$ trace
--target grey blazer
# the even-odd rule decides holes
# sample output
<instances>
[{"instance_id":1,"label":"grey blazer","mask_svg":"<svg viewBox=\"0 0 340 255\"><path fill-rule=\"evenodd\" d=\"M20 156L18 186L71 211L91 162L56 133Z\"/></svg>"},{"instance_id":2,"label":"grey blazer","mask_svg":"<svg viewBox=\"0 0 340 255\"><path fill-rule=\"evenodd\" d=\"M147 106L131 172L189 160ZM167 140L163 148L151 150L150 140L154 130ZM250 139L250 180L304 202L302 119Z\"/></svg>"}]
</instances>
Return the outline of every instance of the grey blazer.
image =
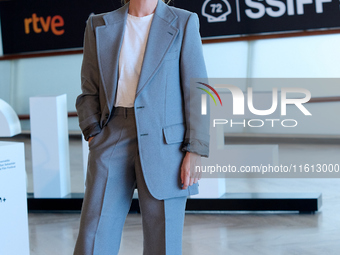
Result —
<instances>
[{"instance_id":1,"label":"grey blazer","mask_svg":"<svg viewBox=\"0 0 340 255\"><path fill-rule=\"evenodd\" d=\"M190 84L191 78L207 78L207 74L202 51L201 38L199 32L199 23L197 14L169 6L159 0L154 15L151 25L135 99L134 106L140 158L145 180L150 192L155 198L160 199L198 194L198 183L191 186L184 190L181 189L180 169L182 161L186 151L194 152L207 157L209 149L209 118L200 114L201 107L200 96L201 90ZM118 76L118 63L129 3L117 10L103 14L90 16L87 22L84 41L84 52L81 73L81 85L82 93L77 97L76 106L79 118L79 125L86 139L99 133L106 125L114 107Z\"/></svg>"}]
</instances>

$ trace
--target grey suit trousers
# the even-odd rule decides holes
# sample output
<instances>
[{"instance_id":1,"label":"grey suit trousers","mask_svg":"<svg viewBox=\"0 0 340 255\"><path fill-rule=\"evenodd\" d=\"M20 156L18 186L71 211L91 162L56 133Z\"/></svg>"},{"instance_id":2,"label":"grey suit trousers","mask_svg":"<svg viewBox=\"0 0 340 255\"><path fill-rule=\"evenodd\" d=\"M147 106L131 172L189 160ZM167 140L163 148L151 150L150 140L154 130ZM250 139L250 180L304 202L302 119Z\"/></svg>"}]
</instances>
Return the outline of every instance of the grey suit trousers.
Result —
<instances>
[{"instance_id":1,"label":"grey suit trousers","mask_svg":"<svg viewBox=\"0 0 340 255\"><path fill-rule=\"evenodd\" d=\"M89 144L89 156L86 183L86 188L81 215L79 234L73 255L114 255L118 254L125 220L130 207L134 190L137 186L142 219L144 255L182 255L182 236L185 213L185 208L187 197L179 197L162 200L155 199L150 193L145 183L139 157L137 140L135 116L133 108L116 107L107 125L92 140ZM159 171L167 171L165 167Z\"/></svg>"}]
</instances>

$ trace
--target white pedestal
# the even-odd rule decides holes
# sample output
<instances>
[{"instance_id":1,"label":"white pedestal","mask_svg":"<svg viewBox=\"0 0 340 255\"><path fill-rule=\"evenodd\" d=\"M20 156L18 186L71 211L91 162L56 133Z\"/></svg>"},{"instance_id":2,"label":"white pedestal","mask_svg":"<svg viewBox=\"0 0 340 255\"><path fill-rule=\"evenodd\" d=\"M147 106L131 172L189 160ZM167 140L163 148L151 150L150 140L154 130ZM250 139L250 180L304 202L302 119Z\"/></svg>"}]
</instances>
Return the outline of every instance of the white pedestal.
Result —
<instances>
[{"instance_id":1,"label":"white pedestal","mask_svg":"<svg viewBox=\"0 0 340 255\"><path fill-rule=\"evenodd\" d=\"M263 164L266 165L278 165L278 145L226 145L223 152L226 156L226 162L231 165L236 166L238 170L242 165L250 166ZM199 194L191 196L189 197L193 198L218 198L222 196L226 191L226 178L202 178L199 181ZM202 158L202 164L205 165L210 165L206 163L205 164L206 158ZM248 173L244 173L242 177L247 178ZM211 165L217 162L212 161Z\"/></svg>"},{"instance_id":2,"label":"white pedestal","mask_svg":"<svg viewBox=\"0 0 340 255\"><path fill-rule=\"evenodd\" d=\"M1 99L0 100L0 137L11 137L20 133L21 133L21 125L19 119L17 115L13 109L8 103Z\"/></svg>"},{"instance_id":3,"label":"white pedestal","mask_svg":"<svg viewBox=\"0 0 340 255\"><path fill-rule=\"evenodd\" d=\"M202 165L214 165L217 163L220 165L230 165L235 166L239 169L243 165L256 165L265 164L278 165L278 145L225 145L224 136L226 125L217 125L214 129L210 128L210 154L209 158L202 158ZM226 177L222 178L202 178L199 181L199 194L189 197L194 198L219 198L226 193ZM218 114L218 110L212 106L213 102L210 99L211 107L211 123L214 118L221 118L217 116L222 116L226 119L231 119L236 117L233 114L233 99L230 90L217 89L224 104L223 113ZM256 100L256 109L269 109L271 106L272 96L272 92L254 92ZM254 118L258 119L263 116L258 116L250 112L246 106L244 115L235 118L249 119ZM277 110L269 116L272 118L280 118L280 112ZM240 173L240 178L248 178L247 172L243 176ZM240 132L246 131L245 128L241 127ZM247 93L244 93L245 100L247 100Z\"/></svg>"},{"instance_id":4,"label":"white pedestal","mask_svg":"<svg viewBox=\"0 0 340 255\"><path fill-rule=\"evenodd\" d=\"M190 196L190 198L219 198L226 193L226 183L224 178L203 178L197 182L199 182L199 194Z\"/></svg>"},{"instance_id":5,"label":"white pedestal","mask_svg":"<svg viewBox=\"0 0 340 255\"><path fill-rule=\"evenodd\" d=\"M26 179L24 148L24 144L15 142L0 142L0 241L0 254L5 255L29 255L29 241L28 228Z\"/></svg>"},{"instance_id":6,"label":"white pedestal","mask_svg":"<svg viewBox=\"0 0 340 255\"><path fill-rule=\"evenodd\" d=\"M278 165L278 157L279 159L278 150L278 144L243 144L241 145L225 145L224 150L224 154L226 155L228 164L236 166L238 170L242 166L257 166L262 164L265 165L271 164L272 165ZM247 177L247 173L244 173L244 177Z\"/></svg>"},{"instance_id":7,"label":"white pedestal","mask_svg":"<svg viewBox=\"0 0 340 255\"><path fill-rule=\"evenodd\" d=\"M66 94L58 96L52 96L30 97L30 114L31 134L32 156L33 175L34 187L34 198L60 198L64 197L71 192L70 185L70 170L69 147L67 113Z\"/></svg>"}]
</instances>

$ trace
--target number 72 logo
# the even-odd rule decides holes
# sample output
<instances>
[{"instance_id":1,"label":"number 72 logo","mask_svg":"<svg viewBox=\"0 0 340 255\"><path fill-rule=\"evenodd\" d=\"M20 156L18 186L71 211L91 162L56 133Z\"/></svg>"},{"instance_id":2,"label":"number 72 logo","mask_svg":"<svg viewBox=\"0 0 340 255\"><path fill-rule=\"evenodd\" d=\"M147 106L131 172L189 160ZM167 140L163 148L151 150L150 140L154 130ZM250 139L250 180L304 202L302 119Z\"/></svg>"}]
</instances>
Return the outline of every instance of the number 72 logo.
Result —
<instances>
[{"instance_id":1,"label":"number 72 logo","mask_svg":"<svg viewBox=\"0 0 340 255\"><path fill-rule=\"evenodd\" d=\"M228 15L232 12L231 7L228 1L226 0L207 0L203 3L202 10L202 15L206 17L207 17L209 23L216 22L222 22L227 20L227 15Z\"/></svg>"}]
</instances>

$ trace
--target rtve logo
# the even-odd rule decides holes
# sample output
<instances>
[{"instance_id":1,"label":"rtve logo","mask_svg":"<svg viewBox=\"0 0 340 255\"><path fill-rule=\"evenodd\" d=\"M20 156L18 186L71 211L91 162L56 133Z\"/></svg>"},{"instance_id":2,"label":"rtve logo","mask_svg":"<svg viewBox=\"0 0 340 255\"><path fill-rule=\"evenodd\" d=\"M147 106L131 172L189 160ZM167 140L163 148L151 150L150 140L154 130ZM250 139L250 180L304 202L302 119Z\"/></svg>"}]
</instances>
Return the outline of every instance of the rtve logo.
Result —
<instances>
[{"instance_id":1,"label":"rtve logo","mask_svg":"<svg viewBox=\"0 0 340 255\"><path fill-rule=\"evenodd\" d=\"M242 0L235 0L236 5L235 6L235 10L238 22L241 22L241 12L244 12L247 17L253 19L257 19L261 18L266 14L271 17L277 18L282 16L287 13L288 16L297 15L303 15L305 12L305 5L315 5L314 9L316 13L323 13L323 4L330 3L334 0L244 0L246 7L250 7L243 10L241 10L240 5L240 1L244 1ZM202 6L202 15L207 17L209 23L216 22L222 22L227 21L227 15L233 12L229 2L234 0L205 0Z\"/></svg>"},{"instance_id":2,"label":"rtve logo","mask_svg":"<svg viewBox=\"0 0 340 255\"><path fill-rule=\"evenodd\" d=\"M33 32L36 33L41 33L42 31L47 32L52 31L52 33L58 36L63 35L65 31L61 28L64 26L64 19L59 15L57 15L53 17L49 16L45 19L44 17L38 17L36 13L33 13L31 18L28 18L24 19L24 23L25 31L26 35L31 33L31 27L33 28Z\"/></svg>"}]
</instances>

